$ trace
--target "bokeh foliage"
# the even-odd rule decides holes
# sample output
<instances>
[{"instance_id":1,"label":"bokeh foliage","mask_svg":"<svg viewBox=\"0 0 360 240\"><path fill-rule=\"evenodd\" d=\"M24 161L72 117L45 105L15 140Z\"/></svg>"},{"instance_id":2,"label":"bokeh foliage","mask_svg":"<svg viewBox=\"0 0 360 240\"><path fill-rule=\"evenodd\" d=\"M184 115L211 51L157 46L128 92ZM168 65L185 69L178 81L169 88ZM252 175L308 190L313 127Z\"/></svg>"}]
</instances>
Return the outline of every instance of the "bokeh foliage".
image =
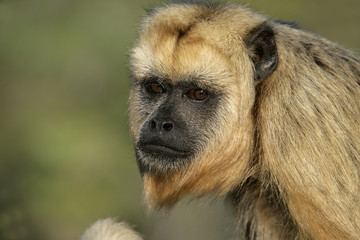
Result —
<instances>
[{"instance_id":1,"label":"bokeh foliage","mask_svg":"<svg viewBox=\"0 0 360 240\"><path fill-rule=\"evenodd\" d=\"M54 240L77 239L86 226L100 217L114 216L138 226L139 230L150 239L220 239L231 236L232 227L226 226L232 220L217 203L194 203L176 208L170 216L162 214L147 214L141 202L141 181L134 158L127 122L127 98L130 81L127 68L128 53L136 34L136 29L146 9L154 6L161 1L137 0L128 1L122 0L1 0L0 5L0 240L50 239ZM356 52L360 53L360 2L356 0L321 0L317 1L305 0L290 1L282 0L250 0L242 2L273 18L295 21L302 27L318 33Z\"/></svg>"}]
</instances>

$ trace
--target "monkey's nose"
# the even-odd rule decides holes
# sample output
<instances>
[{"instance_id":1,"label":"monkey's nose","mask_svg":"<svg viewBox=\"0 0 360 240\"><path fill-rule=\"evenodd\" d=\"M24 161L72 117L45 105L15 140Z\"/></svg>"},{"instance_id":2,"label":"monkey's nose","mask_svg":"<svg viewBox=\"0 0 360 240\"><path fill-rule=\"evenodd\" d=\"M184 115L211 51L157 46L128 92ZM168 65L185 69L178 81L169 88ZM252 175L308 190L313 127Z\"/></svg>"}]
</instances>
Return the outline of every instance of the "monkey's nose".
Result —
<instances>
[{"instance_id":1,"label":"monkey's nose","mask_svg":"<svg viewBox=\"0 0 360 240\"><path fill-rule=\"evenodd\" d=\"M150 129L155 130L161 131L163 130L168 132L172 130L174 126L172 122L168 121L159 121L152 119L149 123L149 125Z\"/></svg>"}]
</instances>

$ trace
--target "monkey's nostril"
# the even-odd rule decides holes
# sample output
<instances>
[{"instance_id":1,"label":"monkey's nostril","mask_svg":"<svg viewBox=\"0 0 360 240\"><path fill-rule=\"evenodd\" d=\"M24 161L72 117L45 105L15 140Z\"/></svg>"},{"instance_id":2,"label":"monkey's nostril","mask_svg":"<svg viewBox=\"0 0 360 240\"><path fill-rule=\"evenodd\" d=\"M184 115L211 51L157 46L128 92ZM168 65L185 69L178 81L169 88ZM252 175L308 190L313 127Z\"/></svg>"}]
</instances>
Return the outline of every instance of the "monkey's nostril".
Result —
<instances>
[{"instance_id":1,"label":"monkey's nostril","mask_svg":"<svg viewBox=\"0 0 360 240\"><path fill-rule=\"evenodd\" d=\"M149 124L149 125L151 129L155 129L156 127L156 122L153 120L151 120Z\"/></svg>"},{"instance_id":2,"label":"monkey's nostril","mask_svg":"<svg viewBox=\"0 0 360 240\"><path fill-rule=\"evenodd\" d=\"M169 131L172 130L173 126L174 125L170 122L164 122L162 126L162 127L165 131Z\"/></svg>"}]
</instances>

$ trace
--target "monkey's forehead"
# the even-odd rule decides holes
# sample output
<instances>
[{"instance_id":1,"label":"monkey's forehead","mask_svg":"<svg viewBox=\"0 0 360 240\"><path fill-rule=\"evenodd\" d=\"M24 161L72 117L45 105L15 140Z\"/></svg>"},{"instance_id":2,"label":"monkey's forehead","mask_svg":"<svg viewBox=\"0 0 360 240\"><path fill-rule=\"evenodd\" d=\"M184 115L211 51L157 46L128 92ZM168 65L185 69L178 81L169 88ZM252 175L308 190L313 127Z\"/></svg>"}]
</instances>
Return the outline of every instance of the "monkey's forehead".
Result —
<instances>
[{"instance_id":1,"label":"monkey's forehead","mask_svg":"<svg viewBox=\"0 0 360 240\"><path fill-rule=\"evenodd\" d=\"M138 80L150 78L154 76L172 81L197 78L196 79L210 80L217 78L229 78L232 74L231 70L233 69L232 63L224 54L214 47L201 41L189 44L187 43L175 43L171 41L175 39L168 39L163 41L161 45L155 47L144 44L133 49L132 54L131 63L132 75Z\"/></svg>"},{"instance_id":2,"label":"monkey's forehead","mask_svg":"<svg viewBox=\"0 0 360 240\"><path fill-rule=\"evenodd\" d=\"M130 59L132 74L139 79L149 77L150 74L156 74L168 78L175 79L187 76L205 76L210 79L212 76L228 78L229 69L234 69L232 58L236 58L236 54L244 53L244 48L242 38L251 28L266 20L263 17L247 9L240 6L227 4L213 5L189 4L172 4L154 10L152 14L146 17L141 28L138 39L131 53L131 61Z\"/></svg>"}]
</instances>

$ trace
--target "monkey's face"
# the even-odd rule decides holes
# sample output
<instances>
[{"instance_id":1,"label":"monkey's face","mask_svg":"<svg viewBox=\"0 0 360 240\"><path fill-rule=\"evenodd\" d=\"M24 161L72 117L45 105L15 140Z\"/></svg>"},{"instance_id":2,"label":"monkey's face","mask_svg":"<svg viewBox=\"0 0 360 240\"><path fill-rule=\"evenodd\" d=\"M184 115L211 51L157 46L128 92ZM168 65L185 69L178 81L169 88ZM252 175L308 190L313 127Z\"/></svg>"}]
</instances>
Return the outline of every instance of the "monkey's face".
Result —
<instances>
[{"instance_id":1,"label":"monkey's face","mask_svg":"<svg viewBox=\"0 0 360 240\"><path fill-rule=\"evenodd\" d=\"M147 18L131 56L131 73L133 81L129 101L129 111L130 125L135 147L137 162L144 179L145 197L150 205L170 205L187 193L201 195L214 190L221 194L228 192L251 172L250 156L254 135L252 109L255 101L254 66L244 41L239 36L250 30L244 27L237 29L233 34L223 27L229 24L227 13L214 15L214 20L209 22L205 20L213 15L213 11L199 5L176 5L159 10ZM261 48L261 56L254 56L261 60L263 56L267 56ZM245 18L249 14L245 11ZM263 73L256 73L261 77Z\"/></svg>"},{"instance_id":2,"label":"monkey's face","mask_svg":"<svg viewBox=\"0 0 360 240\"><path fill-rule=\"evenodd\" d=\"M243 171L249 165L248 156L251 140L249 135L252 131L250 105L245 106L254 92L242 93L244 86L237 84L236 76L229 67L229 61L217 50L201 42L193 45L181 44L175 53L162 49L158 51L154 50L148 53L149 63L143 71L136 71L132 73L133 79L129 102L130 125L134 141L137 161L144 180L145 196L148 201L149 205L162 205L171 204L187 192L194 192L201 195L215 188L226 191L233 186L232 182L244 176ZM144 45L134 50L133 68L142 67L146 59L137 59L138 52L142 58L148 46ZM176 54L170 58L163 55Z\"/></svg>"},{"instance_id":3,"label":"monkey's face","mask_svg":"<svg viewBox=\"0 0 360 240\"><path fill-rule=\"evenodd\" d=\"M163 56L170 54L165 50L150 52L148 57L151 59L147 68L152 70L133 73L133 83L130 100L130 121L134 136L137 160L141 173L162 174L173 173L188 166L192 161L196 161L197 156L201 155L206 147L224 131L225 120L231 113L226 110L221 112L222 105L234 104L229 101L226 84L219 82L218 78L231 80L231 71L227 71L227 63L223 57L219 57L219 53L200 42L191 46L182 43L174 56ZM139 63L144 64L142 60L134 62L135 68ZM137 51L144 53L143 45ZM231 91L235 92L238 90L235 86Z\"/></svg>"},{"instance_id":4,"label":"monkey's face","mask_svg":"<svg viewBox=\"0 0 360 240\"><path fill-rule=\"evenodd\" d=\"M232 164L225 159L235 159L242 155L243 151L234 151L241 149L242 145L247 146L248 136L251 127L242 132L242 128L248 125L249 112L241 114L238 110L240 106L241 98L245 94L239 94L243 88L235 82L235 77L232 71L228 69L228 61L218 51L202 43L189 46L185 44L176 51L175 63L171 59L164 58L163 53L168 54L164 49L160 52L152 51L148 57L150 61L147 67L150 71L133 72L133 84L131 90L129 104L130 127L133 135L137 161L145 182L145 193L152 194L151 198L167 195L158 200L148 200L160 205L165 204L173 193L182 194L190 190L190 185L202 185L208 189L204 193L218 184L208 185L212 181L226 181L222 176L222 170L229 168ZM135 60L133 67L140 67L136 64L144 64L144 60ZM134 50L143 54L145 50L142 46ZM243 165L247 165L247 161L243 161ZM196 187L197 191L202 188Z\"/></svg>"}]
</instances>

